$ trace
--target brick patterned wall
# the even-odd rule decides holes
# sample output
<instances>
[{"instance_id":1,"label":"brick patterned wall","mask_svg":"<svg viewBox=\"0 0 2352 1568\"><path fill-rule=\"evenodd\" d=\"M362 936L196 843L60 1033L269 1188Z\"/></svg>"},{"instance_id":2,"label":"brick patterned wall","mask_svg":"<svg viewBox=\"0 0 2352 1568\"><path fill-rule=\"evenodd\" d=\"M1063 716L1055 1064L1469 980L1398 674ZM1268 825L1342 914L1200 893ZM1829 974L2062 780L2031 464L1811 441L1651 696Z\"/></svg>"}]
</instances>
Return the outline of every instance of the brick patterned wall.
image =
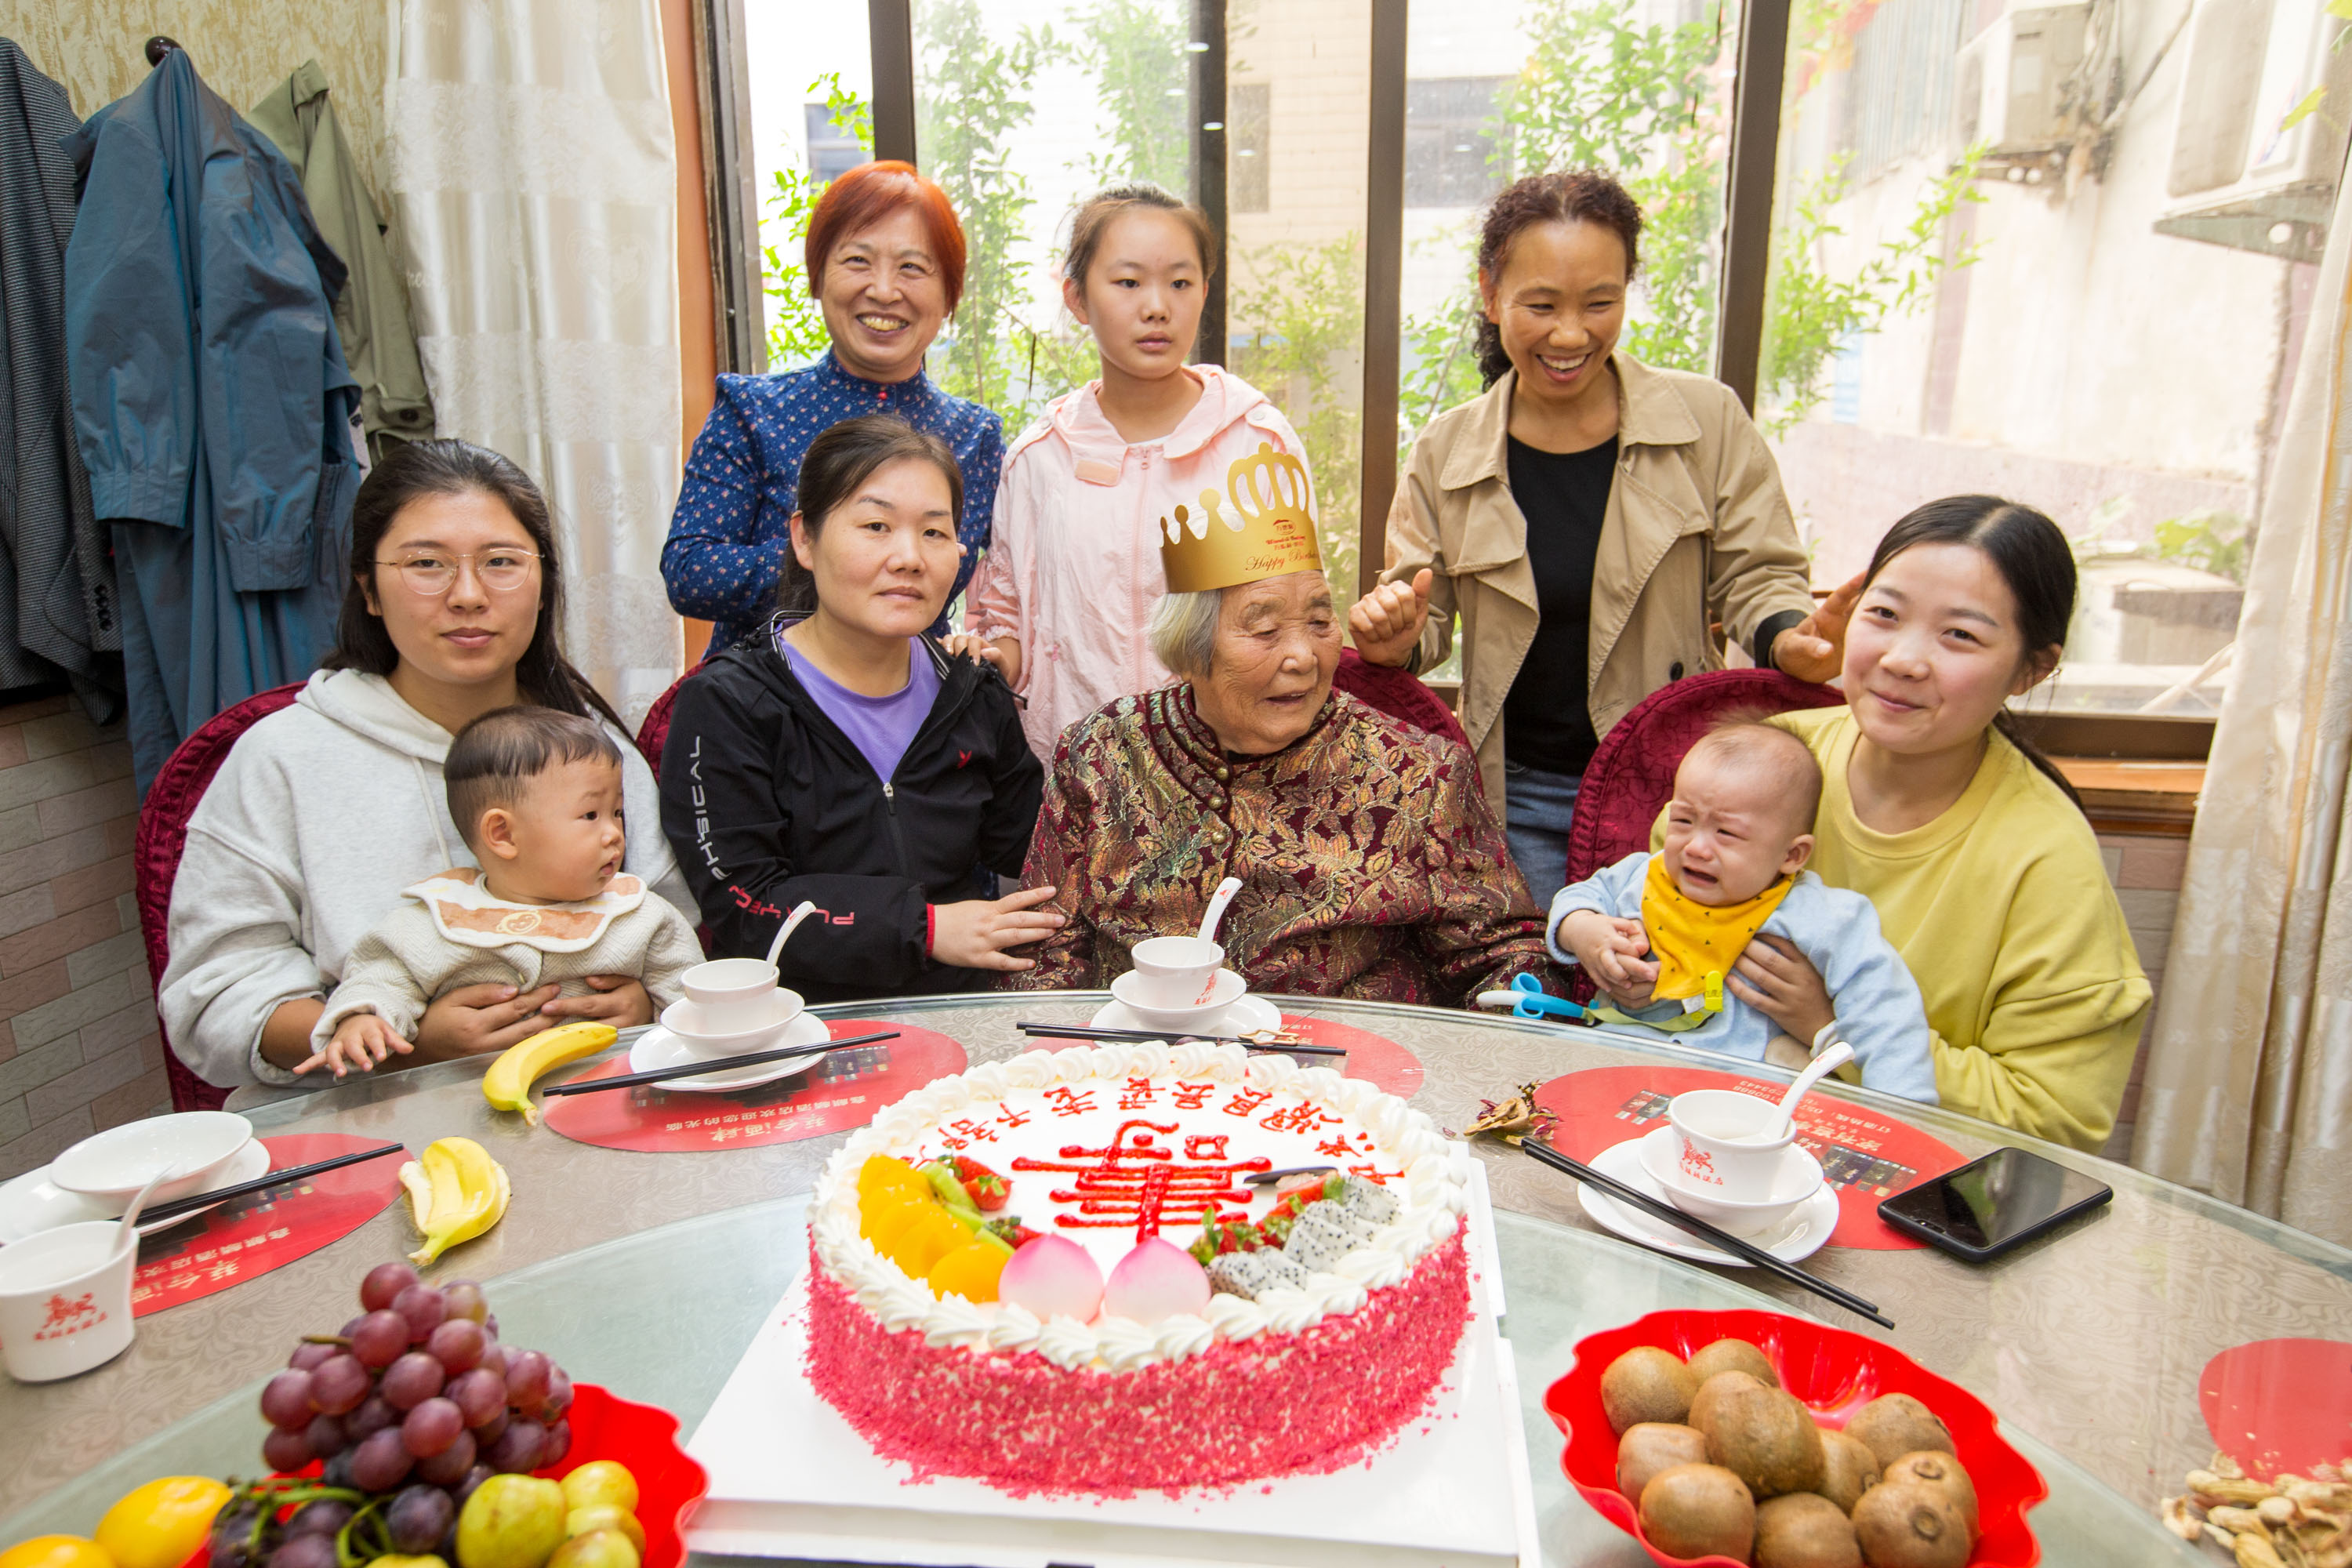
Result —
<instances>
[{"instance_id":1,"label":"brick patterned wall","mask_svg":"<svg viewBox=\"0 0 2352 1568\"><path fill-rule=\"evenodd\" d=\"M96 729L69 699L55 698L0 708L0 1179L34 1168L92 1131L170 1109L152 988L133 902L131 849L137 817L129 747L120 726Z\"/></svg>"},{"instance_id":2,"label":"brick patterned wall","mask_svg":"<svg viewBox=\"0 0 2352 1568\"><path fill-rule=\"evenodd\" d=\"M2101 834L2100 843L2110 880L2115 885L2141 963L2151 984L2160 994L2189 844L2187 837ZM2109 1157L2127 1163L2155 1009L2151 1004L2115 1131L2104 1152Z\"/></svg>"}]
</instances>

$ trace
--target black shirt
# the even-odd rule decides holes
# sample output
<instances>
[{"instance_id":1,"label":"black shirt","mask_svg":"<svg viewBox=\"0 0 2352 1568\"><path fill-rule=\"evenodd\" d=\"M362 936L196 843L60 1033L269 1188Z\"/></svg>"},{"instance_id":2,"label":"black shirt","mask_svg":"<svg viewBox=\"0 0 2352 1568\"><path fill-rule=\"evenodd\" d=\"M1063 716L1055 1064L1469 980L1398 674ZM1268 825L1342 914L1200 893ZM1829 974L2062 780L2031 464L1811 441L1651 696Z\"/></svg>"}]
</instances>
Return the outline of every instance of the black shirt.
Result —
<instances>
[{"instance_id":1,"label":"black shirt","mask_svg":"<svg viewBox=\"0 0 2352 1568\"><path fill-rule=\"evenodd\" d=\"M1589 710L1588 666L1591 597L1597 554L1620 444L1614 436L1600 446L1569 455L1545 452L1510 437L1507 444L1507 476L1512 495L1527 523L1528 562L1535 579L1540 621L1503 709L1507 761L1556 773L1581 775L1598 744Z\"/></svg>"}]
</instances>

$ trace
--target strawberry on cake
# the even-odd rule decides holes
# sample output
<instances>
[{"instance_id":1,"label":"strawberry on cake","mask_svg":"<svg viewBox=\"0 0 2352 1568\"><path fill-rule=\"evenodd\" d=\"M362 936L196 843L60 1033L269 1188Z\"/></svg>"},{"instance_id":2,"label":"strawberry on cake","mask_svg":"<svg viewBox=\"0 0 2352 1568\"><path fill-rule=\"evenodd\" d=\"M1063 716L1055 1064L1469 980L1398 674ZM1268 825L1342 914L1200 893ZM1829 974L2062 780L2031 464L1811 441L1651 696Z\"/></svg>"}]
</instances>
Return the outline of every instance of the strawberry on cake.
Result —
<instances>
[{"instance_id":1,"label":"strawberry on cake","mask_svg":"<svg viewBox=\"0 0 2352 1568\"><path fill-rule=\"evenodd\" d=\"M1169 1491L1338 1469L1361 1460L1431 1405L1469 1321L1463 1163L1423 1115L1365 1082L1281 1057L1193 1041L1039 1050L938 1081L887 1110L829 1161L812 1205L808 1370L814 1387L884 1456L928 1475L971 1476L1018 1493Z\"/></svg>"}]
</instances>

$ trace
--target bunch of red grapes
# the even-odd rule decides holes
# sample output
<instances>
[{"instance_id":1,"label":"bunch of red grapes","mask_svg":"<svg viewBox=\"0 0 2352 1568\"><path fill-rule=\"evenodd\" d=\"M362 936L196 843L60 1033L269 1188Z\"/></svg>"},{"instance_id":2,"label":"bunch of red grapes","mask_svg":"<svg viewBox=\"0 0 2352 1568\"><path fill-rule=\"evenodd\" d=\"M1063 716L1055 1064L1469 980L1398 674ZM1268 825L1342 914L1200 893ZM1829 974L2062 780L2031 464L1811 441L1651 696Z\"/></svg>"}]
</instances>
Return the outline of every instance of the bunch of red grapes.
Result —
<instances>
[{"instance_id":1,"label":"bunch of red grapes","mask_svg":"<svg viewBox=\"0 0 2352 1568\"><path fill-rule=\"evenodd\" d=\"M465 1493L489 1473L528 1473L561 1461L570 1447L571 1380L545 1353L502 1345L480 1287L468 1279L426 1286L411 1266L394 1261L371 1270L359 1289L363 1312L331 1337L307 1340L263 1391L259 1408L272 1428L261 1449L267 1464L285 1474L321 1460L326 1484L373 1493L389 1492L411 1480Z\"/></svg>"}]
</instances>

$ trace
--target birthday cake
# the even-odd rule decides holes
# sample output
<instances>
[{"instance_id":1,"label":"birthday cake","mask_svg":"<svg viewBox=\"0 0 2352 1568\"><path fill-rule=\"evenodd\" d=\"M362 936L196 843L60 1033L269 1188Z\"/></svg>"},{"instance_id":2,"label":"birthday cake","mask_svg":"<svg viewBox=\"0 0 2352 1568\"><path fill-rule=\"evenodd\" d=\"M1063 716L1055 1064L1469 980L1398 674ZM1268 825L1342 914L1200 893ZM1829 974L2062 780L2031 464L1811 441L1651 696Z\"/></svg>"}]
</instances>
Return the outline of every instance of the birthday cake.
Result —
<instances>
[{"instance_id":1,"label":"birthday cake","mask_svg":"<svg viewBox=\"0 0 2352 1568\"><path fill-rule=\"evenodd\" d=\"M806 1367L812 1385L884 1457L928 1476L971 1476L1014 1493L1168 1491L1335 1470L1360 1461L1431 1405L1468 1322L1465 1163L1424 1116L1370 1084L1283 1057L1192 1041L1040 1050L937 1081L887 1110L829 1161L812 1204Z\"/></svg>"}]
</instances>

